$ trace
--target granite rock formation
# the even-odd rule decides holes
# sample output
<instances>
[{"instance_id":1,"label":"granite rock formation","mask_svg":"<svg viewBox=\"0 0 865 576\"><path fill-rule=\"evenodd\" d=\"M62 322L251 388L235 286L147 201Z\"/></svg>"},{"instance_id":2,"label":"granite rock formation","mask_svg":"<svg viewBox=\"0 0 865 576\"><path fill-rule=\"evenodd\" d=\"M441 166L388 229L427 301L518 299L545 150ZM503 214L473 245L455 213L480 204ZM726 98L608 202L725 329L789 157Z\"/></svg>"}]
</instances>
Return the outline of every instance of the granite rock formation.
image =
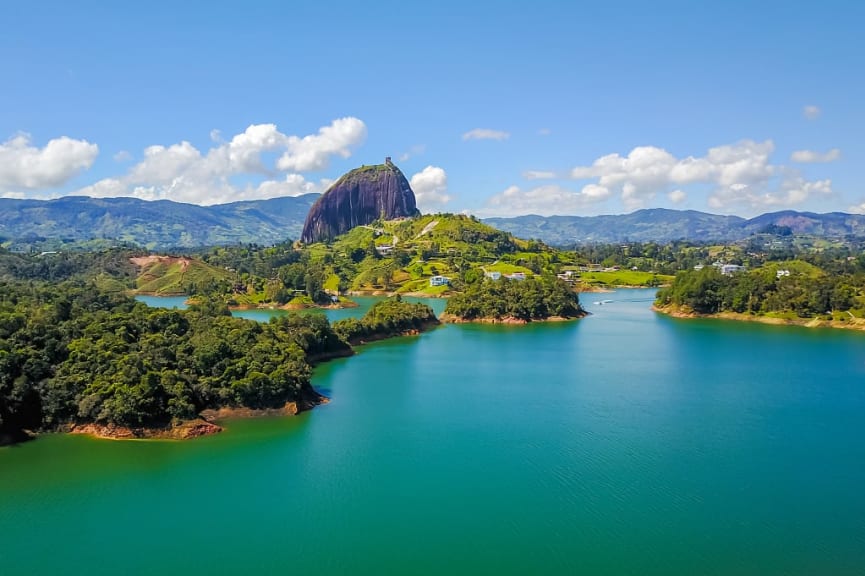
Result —
<instances>
[{"instance_id":1,"label":"granite rock formation","mask_svg":"<svg viewBox=\"0 0 865 576\"><path fill-rule=\"evenodd\" d=\"M310 243L329 240L357 226L369 224L378 219L393 219L403 217L412 217L418 214L415 196L404 174L387 158L384 164L360 167L349 172L340 178L317 200L308 213L301 237L301 242Z\"/></svg>"}]
</instances>

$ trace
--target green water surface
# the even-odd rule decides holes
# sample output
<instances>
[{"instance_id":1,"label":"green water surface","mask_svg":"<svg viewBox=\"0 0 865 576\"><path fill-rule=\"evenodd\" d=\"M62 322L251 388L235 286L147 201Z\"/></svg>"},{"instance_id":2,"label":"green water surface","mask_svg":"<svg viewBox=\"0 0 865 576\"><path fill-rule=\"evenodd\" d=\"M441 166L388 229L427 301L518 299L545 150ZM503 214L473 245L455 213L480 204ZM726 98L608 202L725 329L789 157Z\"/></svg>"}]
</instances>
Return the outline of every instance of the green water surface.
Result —
<instances>
[{"instance_id":1,"label":"green water surface","mask_svg":"<svg viewBox=\"0 0 865 576\"><path fill-rule=\"evenodd\" d=\"M333 401L299 417L230 421L224 434L186 442L102 441L82 437L48 436L27 444L0 449L0 575L81 574L416 574L863 575L865 564L865 334L717 321L675 320L649 311L653 291L631 290L582 298L593 315L577 322L524 326L445 325L426 334L366 345L357 356L318 366L313 383Z\"/></svg>"}]
</instances>

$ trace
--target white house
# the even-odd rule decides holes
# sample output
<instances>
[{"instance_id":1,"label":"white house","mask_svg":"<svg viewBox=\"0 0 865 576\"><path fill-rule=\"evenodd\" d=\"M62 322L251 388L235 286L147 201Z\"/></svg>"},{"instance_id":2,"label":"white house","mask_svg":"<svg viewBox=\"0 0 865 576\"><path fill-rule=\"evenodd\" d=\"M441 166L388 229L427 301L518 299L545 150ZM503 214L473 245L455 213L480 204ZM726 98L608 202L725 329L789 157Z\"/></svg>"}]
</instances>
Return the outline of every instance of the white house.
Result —
<instances>
[{"instance_id":1,"label":"white house","mask_svg":"<svg viewBox=\"0 0 865 576\"><path fill-rule=\"evenodd\" d=\"M724 264L720 266L720 270L723 275L730 275L734 273L745 271L745 267L743 266L732 264Z\"/></svg>"},{"instance_id":2,"label":"white house","mask_svg":"<svg viewBox=\"0 0 865 576\"><path fill-rule=\"evenodd\" d=\"M451 278L439 275L431 277L429 281L430 286L436 286L449 285Z\"/></svg>"},{"instance_id":3,"label":"white house","mask_svg":"<svg viewBox=\"0 0 865 576\"><path fill-rule=\"evenodd\" d=\"M495 271L491 271L493 272L485 272L485 276L493 280L499 280L502 276L501 272Z\"/></svg>"},{"instance_id":4,"label":"white house","mask_svg":"<svg viewBox=\"0 0 865 576\"><path fill-rule=\"evenodd\" d=\"M526 274L522 272L515 272L510 274L506 274L505 277L512 280L519 280L521 281L526 279Z\"/></svg>"}]
</instances>

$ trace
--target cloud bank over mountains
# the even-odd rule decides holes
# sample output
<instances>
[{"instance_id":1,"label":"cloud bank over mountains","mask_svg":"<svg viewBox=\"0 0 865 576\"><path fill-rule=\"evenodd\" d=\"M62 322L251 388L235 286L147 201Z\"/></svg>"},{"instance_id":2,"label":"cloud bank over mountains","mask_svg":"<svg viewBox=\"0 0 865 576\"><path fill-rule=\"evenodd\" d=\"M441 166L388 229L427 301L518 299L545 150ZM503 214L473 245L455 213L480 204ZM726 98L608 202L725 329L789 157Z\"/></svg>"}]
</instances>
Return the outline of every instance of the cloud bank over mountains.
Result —
<instances>
[{"instance_id":1,"label":"cloud bank over mountains","mask_svg":"<svg viewBox=\"0 0 865 576\"><path fill-rule=\"evenodd\" d=\"M617 153L602 156L589 165L576 166L566 173L531 169L522 174L526 180L553 180L583 182L582 186L572 186L560 183L531 187L511 186L488 200L483 215L515 215L531 213L543 215L584 213L593 206L618 198L626 210L630 211L649 206L661 197L676 205L689 198L689 188L705 193L708 207L721 211L765 209L796 206L814 197L827 197L833 194L831 179L807 180L797 169L771 162L775 147L773 140L761 141L743 140L737 143L712 147L702 156L676 157L665 149L654 146L638 146L625 155ZM840 150L834 148L828 152L796 151L791 160L800 163L832 162L840 158Z\"/></svg>"},{"instance_id":2,"label":"cloud bank over mountains","mask_svg":"<svg viewBox=\"0 0 865 576\"><path fill-rule=\"evenodd\" d=\"M168 145L153 145L144 149L143 156L121 176L106 178L74 191L75 194L99 197L130 196L148 200L165 199L206 205L233 201L295 195L321 191L331 183L329 179L309 180L301 173L327 170L333 157L348 158L366 138L367 128L363 121L352 117L336 119L316 132L302 137L281 133L275 124L250 125L246 130L225 142L217 130L210 133L215 146L203 151L186 141ZM27 135L19 135L0 145L0 196L25 197L28 192L46 192L63 186L92 166L98 154L98 147L85 141L63 137L49 141L44 148L33 147ZM127 162L133 157L127 152L115 154L115 161ZM275 154L276 160L264 160Z\"/></svg>"},{"instance_id":3,"label":"cloud bank over mountains","mask_svg":"<svg viewBox=\"0 0 865 576\"><path fill-rule=\"evenodd\" d=\"M115 169L124 173L83 186L77 183L92 168L100 152L97 144L64 136L52 139L39 148L28 134L20 133L0 144L0 197L47 198L69 193L97 197L129 196L147 200L165 199L203 205L322 192L333 182L329 177L310 175L327 171L334 159L349 159L367 138L367 124L355 117L338 118L309 135L286 135L274 123L254 124L227 139L213 129L210 148L202 149L185 140L170 145L148 145L138 157L124 150L113 155ZM660 146L638 146L625 153L612 153L565 170L521 170L523 181L480 200L480 209L470 210L484 216L583 214L637 209L657 205L709 209L721 212L757 211L797 207L812 201L835 196L830 178L809 178L801 171L841 160L841 149L792 151L787 165L773 160L777 148L772 140L745 140L709 148L700 156L677 156ZM440 166L429 165L409 178L420 208L426 211L444 210L455 198L449 190L449 174ZM502 141L512 137L508 131L477 127L462 134L462 141L483 140ZM425 146L416 144L404 157L425 152ZM803 109L805 117L817 119L821 110ZM849 211L865 211L865 203L855 200Z\"/></svg>"}]
</instances>

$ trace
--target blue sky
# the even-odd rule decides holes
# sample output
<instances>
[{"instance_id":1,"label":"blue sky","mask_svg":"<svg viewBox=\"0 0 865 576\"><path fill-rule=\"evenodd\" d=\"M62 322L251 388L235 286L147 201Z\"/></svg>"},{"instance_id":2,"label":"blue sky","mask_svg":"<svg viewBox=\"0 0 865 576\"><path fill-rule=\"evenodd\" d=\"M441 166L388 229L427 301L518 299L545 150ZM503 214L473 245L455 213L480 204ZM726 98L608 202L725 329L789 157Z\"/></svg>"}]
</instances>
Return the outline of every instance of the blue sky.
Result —
<instances>
[{"instance_id":1,"label":"blue sky","mask_svg":"<svg viewBox=\"0 0 865 576\"><path fill-rule=\"evenodd\" d=\"M865 43L861 39L864 5L852 1L799 4L789 2L590 2L472 3L342 2L170 3L44 2L29 0L0 6L0 197L46 198L69 194L163 198L203 204L320 191L347 169L392 157L411 180L424 211L467 211L480 215L623 213L646 207L667 207L749 215L783 209L865 212L865 152L859 141L865 122Z\"/></svg>"}]
</instances>

